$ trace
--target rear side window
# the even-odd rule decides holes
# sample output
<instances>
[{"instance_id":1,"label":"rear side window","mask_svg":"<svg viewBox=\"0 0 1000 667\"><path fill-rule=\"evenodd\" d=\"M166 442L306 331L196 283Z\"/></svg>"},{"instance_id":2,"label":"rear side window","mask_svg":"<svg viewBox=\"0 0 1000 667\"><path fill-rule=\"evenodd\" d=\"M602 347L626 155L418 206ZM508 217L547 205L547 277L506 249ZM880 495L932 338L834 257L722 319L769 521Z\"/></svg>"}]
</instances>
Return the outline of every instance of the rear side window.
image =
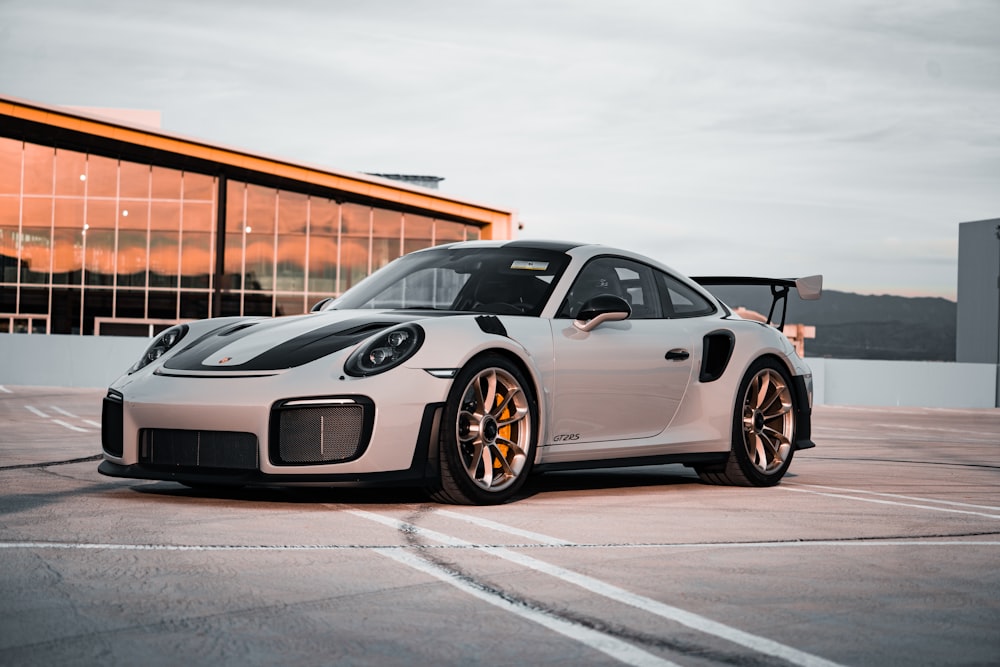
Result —
<instances>
[{"instance_id":1,"label":"rear side window","mask_svg":"<svg viewBox=\"0 0 1000 667\"><path fill-rule=\"evenodd\" d=\"M661 297L663 304L664 316L670 318L686 318L710 315L716 312L716 308L710 301L693 289L668 274L657 272L657 281L661 291Z\"/></svg>"}]
</instances>

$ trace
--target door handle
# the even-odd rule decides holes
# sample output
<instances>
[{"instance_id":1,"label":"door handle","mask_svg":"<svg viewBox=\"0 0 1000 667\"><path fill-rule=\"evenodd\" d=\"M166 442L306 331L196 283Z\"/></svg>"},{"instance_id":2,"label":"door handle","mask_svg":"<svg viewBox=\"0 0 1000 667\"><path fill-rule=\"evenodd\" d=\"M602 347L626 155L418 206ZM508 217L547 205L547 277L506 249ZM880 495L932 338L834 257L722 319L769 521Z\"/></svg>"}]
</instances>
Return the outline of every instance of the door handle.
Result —
<instances>
[{"instance_id":1,"label":"door handle","mask_svg":"<svg viewBox=\"0 0 1000 667\"><path fill-rule=\"evenodd\" d=\"M680 361L685 360L690 357L690 353L686 349L680 348L676 348L667 352L665 356L665 360Z\"/></svg>"}]
</instances>

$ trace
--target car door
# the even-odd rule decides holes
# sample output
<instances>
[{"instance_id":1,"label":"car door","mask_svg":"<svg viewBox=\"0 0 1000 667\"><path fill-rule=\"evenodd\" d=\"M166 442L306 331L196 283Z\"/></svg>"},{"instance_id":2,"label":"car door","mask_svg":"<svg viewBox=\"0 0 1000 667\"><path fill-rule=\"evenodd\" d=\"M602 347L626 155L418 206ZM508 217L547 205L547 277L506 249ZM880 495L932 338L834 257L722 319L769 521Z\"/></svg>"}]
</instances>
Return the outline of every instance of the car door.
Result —
<instances>
[{"instance_id":1,"label":"car door","mask_svg":"<svg viewBox=\"0 0 1000 667\"><path fill-rule=\"evenodd\" d=\"M585 443L648 438L658 434L667 427L681 404L691 378L693 359L700 356L692 347L699 339L686 319L666 319L654 270L643 264L619 257L602 257L592 260L582 270L553 324L555 375L551 400L551 427L548 431L550 444ZM605 322L586 332L575 327L573 318L590 296L610 294L624 298L632 306L632 316L625 320Z\"/></svg>"}]
</instances>

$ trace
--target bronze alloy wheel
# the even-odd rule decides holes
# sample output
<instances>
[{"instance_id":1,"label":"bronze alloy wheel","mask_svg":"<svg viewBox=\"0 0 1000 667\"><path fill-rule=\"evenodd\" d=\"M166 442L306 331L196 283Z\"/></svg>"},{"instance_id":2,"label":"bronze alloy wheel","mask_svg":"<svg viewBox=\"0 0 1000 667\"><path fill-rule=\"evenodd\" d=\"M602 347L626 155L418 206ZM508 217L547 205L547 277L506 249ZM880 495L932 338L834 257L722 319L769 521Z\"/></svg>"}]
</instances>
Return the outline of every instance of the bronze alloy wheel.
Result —
<instances>
[{"instance_id":1,"label":"bronze alloy wheel","mask_svg":"<svg viewBox=\"0 0 1000 667\"><path fill-rule=\"evenodd\" d=\"M534 453L535 425L535 408L531 390L519 369L505 358L491 355L474 361L459 374L444 412L441 447L441 488L434 491L435 498L462 504L493 504L505 501L518 490L530 469Z\"/></svg>"},{"instance_id":2,"label":"bronze alloy wheel","mask_svg":"<svg viewBox=\"0 0 1000 667\"><path fill-rule=\"evenodd\" d=\"M743 440L748 458L756 470L765 475L770 475L782 468L791 451L791 444L794 431L794 419L792 397L788 384L779 372L770 368L763 368L751 378L743 397L742 406Z\"/></svg>"},{"instance_id":3,"label":"bronze alloy wheel","mask_svg":"<svg viewBox=\"0 0 1000 667\"><path fill-rule=\"evenodd\" d=\"M696 470L703 481L714 484L763 487L777 484L785 474L792 460L796 413L795 397L788 372L780 362L772 358L764 357L751 364L741 382L734 406L731 449L726 460L717 464L696 466Z\"/></svg>"}]
</instances>

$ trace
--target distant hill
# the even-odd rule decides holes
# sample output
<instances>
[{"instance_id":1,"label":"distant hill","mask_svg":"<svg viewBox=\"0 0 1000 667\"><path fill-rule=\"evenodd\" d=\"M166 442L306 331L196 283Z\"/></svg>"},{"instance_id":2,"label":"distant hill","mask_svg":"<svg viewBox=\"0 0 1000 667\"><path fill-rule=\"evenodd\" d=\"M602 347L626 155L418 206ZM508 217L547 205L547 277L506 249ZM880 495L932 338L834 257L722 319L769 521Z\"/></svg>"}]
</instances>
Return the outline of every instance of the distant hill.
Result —
<instances>
[{"instance_id":1,"label":"distant hill","mask_svg":"<svg viewBox=\"0 0 1000 667\"><path fill-rule=\"evenodd\" d=\"M816 338L805 341L806 356L859 359L955 361L957 303L943 298L913 298L885 295L862 295L825 289L819 301L803 301L793 292L789 298L787 322L816 326ZM771 300L768 288L746 287L713 287L712 291L730 306L743 306L766 315Z\"/></svg>"}]
</instances>

